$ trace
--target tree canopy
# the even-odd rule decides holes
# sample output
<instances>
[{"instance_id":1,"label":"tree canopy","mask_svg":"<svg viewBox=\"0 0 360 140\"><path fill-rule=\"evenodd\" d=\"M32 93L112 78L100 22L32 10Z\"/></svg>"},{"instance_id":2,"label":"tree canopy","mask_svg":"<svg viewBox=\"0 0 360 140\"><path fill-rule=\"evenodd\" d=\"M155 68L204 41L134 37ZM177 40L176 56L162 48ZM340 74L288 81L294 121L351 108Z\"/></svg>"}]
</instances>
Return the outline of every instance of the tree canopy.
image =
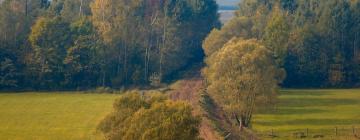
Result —
<instances>
[{"instance_id":1,"label":"tree canopy","mask_svg":"<svg viewBox=\"0 0 360 140\"><path fill-rule=\"evenodd\" d=\"M261 103L271 103L275 98L279 80L275 79L278 69L271 52L269 49L262 45L255 39L248 40L238 39L234 38L227 43L223 47L206 60L207 66L204 70L204 75L208 83L207 90L206 90L223 109L231 116L236 119L240 127L249 127L254 109Z\"/></svg>"},{"instance_id":2,"label":"tree canopy","mask_svg":"<svg viewBox=\"0 0 360 140\"><path fill-rule=\"evenodd\" d=\"M272 51L278 66L283 69L277 76L279 80L285 79L281 85L285 87L351 87L358 86L360 82L359 77L359 50L358 27L359 29L358 19L359 1L353 0L319 1L315 0L242 0L234 18L220 29L214 29L205 40L203 46L207 56L211 56L213 52L221 48L230 40L234 37L247 39L254 38L258 40Z\"/></svg>"},{"instance_id":3,"label":"tree canopy","mask_svg":"<svg viewBox=\"0 0 360 140\"><path fill-rule=\"evenodd\" d=\"M218 17L216 0L188 0L184 1L174 0L137 0L133 1L123 0L63 0L41 1L19 0L5 0L0 6L0 36L1 50L7 53L4 57L10 60L17 72L10 75L19 75L12 78L20 89L48 89L52 90L67 89L83 89L103 86L117 88L133 86L150 86L154 79L158 79L156 83L164 83L174 80L180 72L186 70L196 63L201 63L205 54L201 48L202 42L211 30L220 26Z\"/></svg>"}]
</instances>

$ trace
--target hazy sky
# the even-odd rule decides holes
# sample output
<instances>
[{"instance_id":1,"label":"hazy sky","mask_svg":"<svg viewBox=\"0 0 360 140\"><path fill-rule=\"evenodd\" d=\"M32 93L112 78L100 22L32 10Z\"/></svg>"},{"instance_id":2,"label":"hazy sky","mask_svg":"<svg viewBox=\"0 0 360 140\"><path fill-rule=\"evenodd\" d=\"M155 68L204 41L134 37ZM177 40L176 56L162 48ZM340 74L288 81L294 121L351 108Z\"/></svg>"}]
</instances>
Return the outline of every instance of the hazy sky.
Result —
<instances>
[{"instance_id":1,"label":"hazy sky","mask_svg":"<svg viewBox=\"0 0 360 140\"><path fill-rule=\"evenodd\" d=\"M241 1L239 0L217 0L218 4L221 5L236 5Z\"/></svg>"}]
</instances>

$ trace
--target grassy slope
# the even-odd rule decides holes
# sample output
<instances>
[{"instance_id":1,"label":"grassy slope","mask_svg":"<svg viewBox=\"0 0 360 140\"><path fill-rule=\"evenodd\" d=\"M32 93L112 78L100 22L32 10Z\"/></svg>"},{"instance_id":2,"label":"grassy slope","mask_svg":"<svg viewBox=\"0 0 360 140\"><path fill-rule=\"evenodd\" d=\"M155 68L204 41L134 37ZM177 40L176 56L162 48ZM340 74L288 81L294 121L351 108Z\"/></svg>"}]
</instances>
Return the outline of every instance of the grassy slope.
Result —
<instances>
[{"instance_id":1,"label":"grassy slope","mask_svg":"<svg viewBox=\"0 0 360 140\"><path fill-rule=\"evenodd\" d=\"M335 127L338 127L339 131L339 135L352 135L352 127L354 126L358 128L357 132L360 132L360 90L353 89L351 90L283 90L279 98L279 102L275 110L271 110L263 111L255 116L254 123L254 129L262 133L269 133L273 129L276 134L287 139L295 132L305 132L308 127L309 131L309 135L323 135L328 138L335 134Z\"/></svg>"},{"instance_id":2,"label":"grassy slope","mask_svg":"<svg viewBox=\"0 0 360 140\"><path fill-rule=\"evenodd\" d=\"M96 139L95 129L97 124L112 108L112 103L116 95L100 94L85 94L63 93L61 94L57 93L47 94L28 93L24 94L0 94L0 139L3 140L12 139L10 140L25 139L29 140L34 139L54 139L52 140L60 139L73 140L88 139Z\"/></svg>"}]
</instances>

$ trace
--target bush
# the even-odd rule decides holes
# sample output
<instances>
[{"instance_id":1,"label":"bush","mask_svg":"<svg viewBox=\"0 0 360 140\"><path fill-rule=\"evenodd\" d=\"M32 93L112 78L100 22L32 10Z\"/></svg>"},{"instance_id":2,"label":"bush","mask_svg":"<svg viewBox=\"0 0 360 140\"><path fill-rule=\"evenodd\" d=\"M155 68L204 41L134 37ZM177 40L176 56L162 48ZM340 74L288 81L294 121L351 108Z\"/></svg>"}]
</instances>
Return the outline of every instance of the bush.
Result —
<instances>
[{"instance_id":1,"label":"bush","mask_svg":"<svg viewBox=\"0 0 360 140\"><path fill-rule=\"evenodd\" d=\"M200 124L200 118L192 116L192 110L191 106L184 102L174 102L167 99L167 97L159 93L155 93L148 96L135 91L123 95L114 102L114 112L110 114L99 124L98 129L100 131L104 134L105 138L109 140L197 140L199 133L198 129Z\"/></svg>"}]
</instances>

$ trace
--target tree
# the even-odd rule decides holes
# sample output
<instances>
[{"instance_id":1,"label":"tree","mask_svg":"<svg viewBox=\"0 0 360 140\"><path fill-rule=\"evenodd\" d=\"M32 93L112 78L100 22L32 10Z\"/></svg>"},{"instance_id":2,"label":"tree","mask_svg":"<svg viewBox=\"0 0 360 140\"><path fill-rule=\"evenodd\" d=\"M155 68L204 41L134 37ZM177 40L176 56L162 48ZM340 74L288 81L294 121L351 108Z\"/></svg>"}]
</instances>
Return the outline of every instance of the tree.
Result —
<instances>
[{"instance_id":1,"label":"tree","mask_svg":"<svg viewBox=\"0 0 360 140\"><path fill-rule=\"evenodd\" d=\"M23 87L28 86L28 82L21 78L25 75L25 71L23 66L30 52L28 39L27 39L31 30L31 26L33 22L37 17L37 16L41 15L44 9L41 5L41 2L33 0L32 1L22 0L4 0L0 6L0 46L1 54L0 59L3 63L9 73L5 73L5 75L12 75L11 81L7 80L11 86L6 86L7 89L13 89L16 84L16 89L25 88ZM8 78L10 76L5 76ZM13 69L9 70L8 68Z\"/></svg>"},{"instance_id":2,"label":"tree","mask_svg":"<svg viewBox=\"0 0 360 140\"><path fill-rule=\"evenodd\" d=\"M353 59L355 66L353 74L355 74L350 77L357 77L356 80L356 81L359 85L360 81L360 46L359 48L360 40L360 33L358 32L360 29L360 1L358 0L352 4L352 16L353 22L351 32L352 30L352 41L353 49L354 55L353 53L354 58Z\"/></svg>"},{"instance_id":3,"label":"tree","mask_svg":"<svg viewBox=\"0 0 360 140\"><path fill-rule=\"evenodd\" d=\"M350 81L349 78L347 69L351 69L348 64L352 64L346 62L351 62L352 54L352 48L348 39L350 38L349 31L351 27L351 11L350 6L348 1L344 0L340 0L338 1L330 1L323 4L328 8L324 9L324 10L320 16L320 21L318 25L321 32L327 39L326 44L331 51L328 55L330 56L329 65L330 65L329 72L329 84L333 86L341 86L346 85L346 83Z\"/></svg>"},{"instance_id":4,"label":"tree","mask_svg":"<svg viewBox=\"0 0 360 140\"><path fill-rule=\"evenodd\" d=\"M203 61L204 52L201 48L202 42L208 33L214 28L219 26L217 10L217 6L214 0L188 0L184 1L172 0L160 1L162 0L150 0L152 1L138 0L129 2L124 0L117 1L113 0L96 0L91 6L94 24L104 40L107 46L113 47L117 54L115 70L111 77L115 77L113 85L119 86L134 83L144 83L148 84L150 77L156 75L161 82L171 80L177 73L180 69L185 69L194 63Z\"/></svg>"},{"instance_id":5,"label":"tree","mask_svg":"<svg viewBox=\"0 0 360 140\"><path fill-rule=\"evenodd\" d=\"M106 59L101 53L103 53L103 47L102 41L98 38L95 30L90 20L86 18L82 18L75 22L70 25L70 29L72 34L72 39L75 43L67 49L66 57L64 58L65 70L65 84L71 87L80 88L80 87L87 88L96 86L100 83L99 80L103 72L107 70L101 66L106 65L109 63L103 64Z\"/></svg>"},{"instance_id":6,"label":"tree","mask_svg":"<svg viewBox=\"0 0 360 140\"><path fill-rule=\"evenodd\" d=\"M283 9L290 12L291 13L295 12L296 8L297 10L298 3L297 5L297 0L280 0L280 4Z\"/></svg>"},{"instance_id":7,"label":"tree","mask_svg":"<svg viewBox=\"0 0 360 140\"><path fill-rule=\"evenodd\" d=\"M193 117L191 112L192 110L189 104L182 102L175 102L167 100L164 95L157 94L149 96L140 95L138 92L132 92L121 96L118 100L115 101L114 106L115 111L104 119L99 125L98 129L105 134L106 139L113 140L126 140L130 139L145 140L198 140L198 128L200 124L199 118Z\"/></svg>"},{"instance_id":8,"label":"tree","mask_svg":"<svg viewBox=\"0 0 360 140\"><path fill-rule=\"evenodd\" d=\"M328 63L329 59L327 46L322 45L324 41L323 37L317 33L315 25L308 24L303 27L297 30L292 31L292 34L289 40L289 46L286 58L284 67L288 73L284 83L286 87L292 87L295 85L298 87L321 87L327 84L328 74Z\"/></svg>"},{"instance_id":9,"label":"tree","mask_svg":"<svg viewBox=\"0 0 360 140\"><path fill-rule=\"evenodd\" d=\"M90 16L91 14L90 3L94 0L53 0L50 5L50 7L48 11L50 15L55 16L61 16L65 21L72 22L77 20L86 16Z\"/></svg>"},{"instance_id":10,"label":"tree","mask_svg":"<svg viewBox=\"0 0 360 140\"><path fill-rule=\"evenodd\" d=\"M239 5L239 9L236 13L236 15L241 16L251 17L255 15L259 7L264 7L268 9L271 9L272 7L273 0L242 0L240 4Z\"/></svg>"},{"instance_id":11,"label":"tree","mask_svg":"<svg viewBox=\"0 0 360 140\"><path fill-rule=\"evenodd\" d=\"M265 45L272 51L277 65L277 67L282 68L277 74L278 81L283 81L286 77L286 72L284 68L285 60L288 50L288 45L290 33L290 27L286 18L286 15L276 6L275 6L272 12L271 17L268 22L264 32L263 40Z\"/></svg>"},{"instance_id":12,"label":"tree","mask_svg":"<svg viewBox=\"0 0 360 140\"><path fill-rule=\"evenodd\" d=\"M236 39L232 39L214 55L208 58L206 62L208 66L204 71L204 75L208 83L207 90L206 90L222 108L226 111L228 115L233 117L237 121L237 125L241 128L251 126L251 121L254 109L262 102L266 103L270 103L275 99L277 87L280 81L277 81L276 74L278 70L274 61L271 51L254 39L248 40Z\"/></svg>"},{"instance_id":13,"label":"tree","mask_svg":"<svg viewBox=\"0 0 360 140\"><path fill-rule=\"evenodd\" d=\"M28 35L30 32L30 28L32 23L36 18L36 16L40 15L43 10L40 5L41 4L37 1L30 1L26 3L25 2L24 0L5 0L0 6L0 40L8 46L11 47L16 48L18 49L14 49L14 52L19 53L16 55L20 56L25 54L21 54L24 48L19 48L26 45Z\"/></svg>"},{"instance_id":14,"label":"tree","mask_svg":"<svg viewBox=\"0 0 360 140\"><path fill-rule=\"evenodd\" d=\"M7 58L4 58L6 59L0 61L0 90L12 88L18 87L18 80L17 78L19 74L17 69L12 60Z\"/></svg>"},{"instance_id":15,"label":"tree","mask_svg":"<svg viewBox=\"0 0 360 140\"><path fill-rule=\"evenodd\" d=\"M224 44L230 40L235 37L246 39L249 39L253 37L252 31L251 30L253 26L253 23L251 19L246 17L236 17L231 20L219 30L220 29L213 29L213 30L204 41L203 46L204 51L206 55L206 56L210 56L216 52L223 47Z\"/></svg>"},{"instance_id":16,"label":"tree","mask_svg":"<svg viewBox=\"0 0 360 140\"><path fill-rule=\"evenodd\" d=\"M59 88L60 85L63 80L63 71L64 73L63 61L66 55L66 49L70 46L71 42L71 36L68 34L70 31L69 25L65 22L61 20L61 18L56 17L54 18L39 18L33 26L29 39L34 53L32 54L33 56L29 63L29 65L34 71L39 79L40 86Z\"/></svg>"},{"instance_id":17,"label":"tree","mask_svg":"<svg viewBox=\"0 0 360 140\"><path fill-rule=\"evenodd\" d=\"M269 20L265 29L264 40L264 42L269 49L274 53L274 57L276 58L277 63L279 67L283 67L284 65L284 61L287 53L289 36L290 36L290 26L288 25L288 21L286 20L286 16L279 8L275 7L273 11L272 16Z\"/></svg>"}]
</instances>

